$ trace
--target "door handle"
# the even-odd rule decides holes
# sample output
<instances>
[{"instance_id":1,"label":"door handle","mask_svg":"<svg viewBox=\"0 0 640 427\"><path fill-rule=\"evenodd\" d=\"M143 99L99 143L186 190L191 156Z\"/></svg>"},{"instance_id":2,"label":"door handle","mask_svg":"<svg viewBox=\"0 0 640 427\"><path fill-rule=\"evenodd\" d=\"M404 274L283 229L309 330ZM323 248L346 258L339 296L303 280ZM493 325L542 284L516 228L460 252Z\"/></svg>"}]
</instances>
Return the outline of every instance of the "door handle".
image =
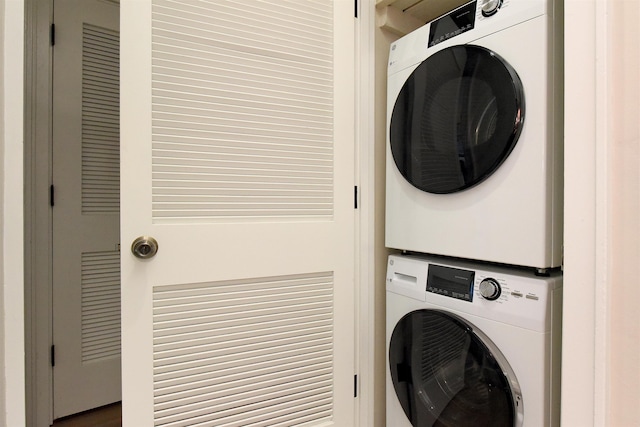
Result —
<instances>
[{"instance_id":1,"label":"door handle","mask_svg":"<svg viewBox=\"0 0 640 427\"><path fill-rule=\"evenodd\" d=\"M158 244L156 240L152 237L148 236L140 236L134 240L131 246L131 250L134 256L141 259L145 259L152 258L157 253L158 249Z\"/></svg>"}]
</instances>

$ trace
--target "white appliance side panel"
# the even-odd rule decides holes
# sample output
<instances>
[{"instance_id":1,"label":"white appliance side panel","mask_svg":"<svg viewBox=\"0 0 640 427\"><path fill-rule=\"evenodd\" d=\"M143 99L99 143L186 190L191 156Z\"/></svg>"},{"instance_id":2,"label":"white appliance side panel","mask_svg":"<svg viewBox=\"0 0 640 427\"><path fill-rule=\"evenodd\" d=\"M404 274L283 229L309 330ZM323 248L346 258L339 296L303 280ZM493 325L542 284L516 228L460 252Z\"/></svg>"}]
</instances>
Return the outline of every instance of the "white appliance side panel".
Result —
<instances>
[{"instance_id":1,"label":"white appliance side panel","mask_svg":"<svg viewBox=\"0 0 640 427\"><path fill-rule=\"evenodd\" d=\"M561 394L562 338L562 311L563 291L560 287L552 291L551 316L551 323L552 327L551 336L551 347L549 357L549 361L551 368L550 376L551 380L551 389L549 398L551 405L549 416L549 425L553 426L560 425Z\"/></svg>"},{"instance_id":2,"label":"white appliance side panel","mask_svg":"<svg viewBox=\"0 0 640 427\"><path fill-rule=\"evenodd\" d=\"M561 237L551 233L553 221L561 221L561 211L553 208L550 195L554 178L547 159L553 142L547 139L547 109L550 101L546 87L549 78L546 36L547 19L543 16L473 42L494 51L513 66L518 73L524 86L526 107L523 131L512 153L495 173L479 185L462 192L448 195L434 195L420 191L407 182L397 170L387 142L386 246L399 249L534 267L559 266ZM389 82L389 111L410 70L410 68L392 76Z\"/></svg>"}]
</instances>

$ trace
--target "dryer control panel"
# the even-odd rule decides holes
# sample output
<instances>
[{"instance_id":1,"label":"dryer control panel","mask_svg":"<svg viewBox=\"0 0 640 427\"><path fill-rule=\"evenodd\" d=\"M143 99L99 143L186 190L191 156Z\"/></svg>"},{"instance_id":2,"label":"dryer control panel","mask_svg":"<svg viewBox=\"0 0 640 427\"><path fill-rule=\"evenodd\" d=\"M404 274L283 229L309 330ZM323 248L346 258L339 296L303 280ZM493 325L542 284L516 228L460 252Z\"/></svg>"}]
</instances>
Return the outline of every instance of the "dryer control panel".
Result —
<instances>
[{"instance_id":1,"label":"dryer control panel","mask_svg":"<svg viewBox=\"0 0 640 427\"><path fill-rule=\"evenodd\" d=\"M470 30L474 28L476 12L476 2L474 1L457 9L450 13L439 18L431 23L429 32L428 45L430 47Z\"/></svg>"}]
</instances>

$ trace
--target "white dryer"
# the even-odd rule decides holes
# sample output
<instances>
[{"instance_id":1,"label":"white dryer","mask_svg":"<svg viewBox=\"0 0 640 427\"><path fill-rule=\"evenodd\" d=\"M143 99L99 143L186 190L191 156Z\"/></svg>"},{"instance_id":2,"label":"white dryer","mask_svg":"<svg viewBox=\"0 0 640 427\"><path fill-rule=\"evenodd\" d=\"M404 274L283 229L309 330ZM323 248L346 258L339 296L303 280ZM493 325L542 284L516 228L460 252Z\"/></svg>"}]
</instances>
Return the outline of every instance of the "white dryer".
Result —
<instances>
[{"instance_id":1,"label":"white dryer","mask_svg":"<svg viewBox=\"0 0 640 427\"><path fill-rule=\"evenodd\" d=\"M545 269L560 266L562 247L562 123L563 117L561 3L553 0L478 0L467 4L429 23L392 44L388 67L386 246L400 250L457 257Z\"/></svg>"},{"instance_id":2,"label":"white dryer","mask_svg":"<svg viewBox=\"0 0 640 427\"><path fill-rule=\"evenodd\" d=\"M544 278L535 276L532 271L507 269L428 258L405 256L389 256L387 273L387 378L386 383L387 427L554 427L559 425L560 409L560 343L562 284L559 272Z\"/></svg>"}]
</instances>

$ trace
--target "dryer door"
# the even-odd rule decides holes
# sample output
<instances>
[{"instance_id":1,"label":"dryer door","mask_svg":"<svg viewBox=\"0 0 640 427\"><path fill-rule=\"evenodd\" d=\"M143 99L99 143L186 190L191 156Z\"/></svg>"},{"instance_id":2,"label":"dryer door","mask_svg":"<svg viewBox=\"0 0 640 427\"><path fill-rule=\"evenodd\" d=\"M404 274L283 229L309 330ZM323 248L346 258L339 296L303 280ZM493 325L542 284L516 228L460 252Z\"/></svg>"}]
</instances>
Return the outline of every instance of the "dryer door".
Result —
<instances>
[{"instance_id":1,"label":"dryer door","mask_svg":"<svg viewBox=\"0 0 640 427\"><path fill-rule=\"evenodd\" d=\"M459 45L444 49L429 57L416 68L404 84L396 100L391 118L389 138L393 157L399 171L412 185L426 192L439 194L452 193L464 190L478 184L492 174L510 154L520 135L524 117L524 93L522 84L515 70L503 59L493 52L483 47L471 45Z\"/></svg>"},{"instance_id":2,"label":"dryer door","mask_svg":"<svg viewBox=\"0 0 640 427\"><path fill-rule=\"evenodd\" d=\"M501 353L487 337L463 320L449 313L426 309L412 312L403 317L395 327L390 340L389 359L392 380L396 394L406 415L414 427L512 427L521 425L523 416L523 404L519 386L513 372Z\"/></svg>"}]
</instances>

